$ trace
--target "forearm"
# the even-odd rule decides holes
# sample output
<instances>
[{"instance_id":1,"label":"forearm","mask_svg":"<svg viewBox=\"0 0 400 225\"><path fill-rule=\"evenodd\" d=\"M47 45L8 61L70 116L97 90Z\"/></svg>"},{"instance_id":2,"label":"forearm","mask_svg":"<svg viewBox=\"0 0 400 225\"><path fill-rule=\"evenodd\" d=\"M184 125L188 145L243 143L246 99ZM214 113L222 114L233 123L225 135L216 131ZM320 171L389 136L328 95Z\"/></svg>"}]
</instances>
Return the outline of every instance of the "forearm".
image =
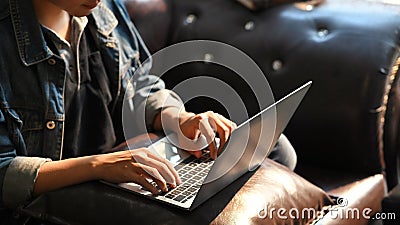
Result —
<instances>
[{"instance_id":1,"label":"forearm","mask_svg":"<svg viewBox=\"0 0 400 225\"><path fill-rule=\"evenodd\" d=\"M43 164L40 169L34 186L34 195L39 195L43 193L51 191L68 186L92 180L99 179L95 172L96 168L95 159L98 156L88 156L86 157L75 158L57 161L48 162Z\"/></svg>"},{"instance_id":2,"label":"forearm","mask_svg":"<svg viewBox=\"0 0 400 225\"><path fill-rule=\"evenodd\" d=\"M178 176L172 165L163 158L158 157L146 149L142 148L128 151L120 151L112 153L69 159L58 161L50 162L43 164L39 171L34 187L34 196L57 189L87 181L101 179L109 182L116 183L134 182L140 184L155 194L159 192L146 178L152 178L162 190L167 191L167 182L173 186L180 183Z\"/></svg>"},{"instance_id":3,"label":"forearm","mask_svg":"<svg viewBox=\"0 0 400 225\"><path fill-rule=\"evenodd\" d=\"M183 112L185 109L182 101L177 94L169 90L164 89L152 94L142 101L136 101L141 104L136 104L135 109L135 116L137 120L137 124L143 124L144 120L142 119L145 118L146 128L148 130L142 130L145 132L150 130L153 131L160 131L162 130L160 109L164 115L165 110L173 108L178 109L182 109ZM159 124L153 124L157 122Z\"/></svg>"},{"instance_id":4,"label":"forearm","mask_svg":"<svg viewBox=\"0 0 400 225\"><path fill-rule=\"evenodd\" d=\"M164 131L169 132L171 131L176 132L180 129L180 124L181 124L191 117L196 116L194 115L196 114L187 112L184 110L179 111L179 108L175 107L170 107L163 109L161 112L156 115L153 124L153 129L157 131L162 131L164 128Z\"/></svg>"}]
</instances>

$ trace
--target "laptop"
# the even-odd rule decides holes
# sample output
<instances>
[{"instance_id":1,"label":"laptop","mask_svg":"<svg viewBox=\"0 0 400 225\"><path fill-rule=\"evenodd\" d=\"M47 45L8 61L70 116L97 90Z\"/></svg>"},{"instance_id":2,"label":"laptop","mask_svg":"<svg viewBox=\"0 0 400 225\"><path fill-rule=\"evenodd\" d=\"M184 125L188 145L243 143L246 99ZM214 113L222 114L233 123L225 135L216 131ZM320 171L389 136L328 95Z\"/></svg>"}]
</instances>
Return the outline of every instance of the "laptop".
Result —
<instances>
[{"instance_id":1,"label":"laptop","mask_svg":"<svg viewBox=\"0 0 400 225\"><path fill-rule=\"evenodd\" d=\"M110 184L112 185L157 201L171 205L186 210L192 210L247 172L254 170L260 165L269 154L311 85L313 81L310 81L300 87L238 126L232 133L216 160L212 160L206 150L200 158L196 158L186 151L180 149L168 141L175 137L168 136L161 139L148 147L152 152L166 158L173 164L183 182L177 187L159 195L155 195L135 183Z\"/></svg>"}]
</instances>

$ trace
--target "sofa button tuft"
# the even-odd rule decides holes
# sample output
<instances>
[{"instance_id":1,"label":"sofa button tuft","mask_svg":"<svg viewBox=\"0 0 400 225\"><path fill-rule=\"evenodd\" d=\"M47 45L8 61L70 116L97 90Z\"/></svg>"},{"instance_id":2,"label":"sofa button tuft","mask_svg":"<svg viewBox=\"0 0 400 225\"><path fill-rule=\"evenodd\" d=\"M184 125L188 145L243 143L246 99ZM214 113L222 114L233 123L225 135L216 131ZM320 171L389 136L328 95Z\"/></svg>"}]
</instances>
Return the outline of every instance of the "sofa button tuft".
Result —
<instances>
[{"instance_id":1,"label":"sofa button tuft","mask_svg":"<svg viewBox=\"0 0 400 225\"><path fill-rule=\"evenodd\" d=\"M388 75L388 70L386 68L382 68L378 71L383 75Z\"/></svg>"},{"instance_id":2,"label":"sofa button tuft","mask_svg":"<svg viewBox=\"0 0 400 225\"><path fill-rule=\"evenodd\" d=\"M185 20L185 25L188 25L194 23L197 19L196 15L193 14L189 14L189 16L188 14Z\"/></svg>"},{"instance_id":3,"label":"sofa button tuft","mask_svg":"<svg viewBox=\"0 0 400 225\"><path fill-rule=\"evenodd\" d=\"M317 35L321 38L326 37L329 33L329 31L327 29L323 28L324 29L319 29L317 33Z\"/></svg>"},{"instance_id":4,"label":"sofa button tuft","mask_svg":"<svg viewBox=\"0 0 400 225\"><path fill-rule=\"evenodd\" d=\"M244 28L246 31L250 31L254 30L255 26L255 23L252 21L248 21L247 23L246 21Z\"/></svg>"},{"instance_id":5,"label":"sofa button tuft","mask_svg":"<svg viewBox=\"0 0 400 225\"><path fill-rule=\"evenodd\" d=\"M12 216L14 219L19 219L20 218L20 214L18 212L14 212L13 211Z\"/></svg>"},{"instance_id":6,"label":"sofa button tuft","mask_svg":"<svg viewBox=\"0 0 400 225\"><path fill-rule=\"evenodd\" d=\"M280 60L274 60L272 63L272 68L274 71L278 71L278 70L282 69L283 65L282 61Z\"/></svg>"}]
</instances>

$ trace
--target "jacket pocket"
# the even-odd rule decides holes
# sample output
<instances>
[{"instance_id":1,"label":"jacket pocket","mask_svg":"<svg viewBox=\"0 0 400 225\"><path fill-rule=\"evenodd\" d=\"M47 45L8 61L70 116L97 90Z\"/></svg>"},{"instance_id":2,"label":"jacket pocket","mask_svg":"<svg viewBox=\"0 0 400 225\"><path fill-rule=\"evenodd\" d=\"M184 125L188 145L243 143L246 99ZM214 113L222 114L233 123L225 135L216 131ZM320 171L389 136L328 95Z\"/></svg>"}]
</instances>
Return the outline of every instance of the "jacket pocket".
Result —
<instances>
[{"instance_id":1,"label":"jacket pocket","mask_svg":"<svg viewBox=\"0 0 400 225\"><path fill-rule=\"evenodd\" d=\"M9 137L12 143L17 151L18 154L26 155L26 146L23 138L21 133L21 129L23 125L23 123L19 116L16 112L15 110L8 108L2 108L3 114L0 119L0 122L5 122L8 130Z\"/></svg>"},{"instance_id":2,"label":"jacket pocket","mask_svg":"<svg viewBox=\"0 0 400 225\"><path fill-rule=\"evenodd\" d=\"M18 112L19 117L22 123L20 128L22 137L26 147L27 154L32 155L37 155L41 154L42 141L44 125L43 124L44 119L42 114L38 110L23 109L19 109L15 111Z\"/></svg>"}]
</instances>

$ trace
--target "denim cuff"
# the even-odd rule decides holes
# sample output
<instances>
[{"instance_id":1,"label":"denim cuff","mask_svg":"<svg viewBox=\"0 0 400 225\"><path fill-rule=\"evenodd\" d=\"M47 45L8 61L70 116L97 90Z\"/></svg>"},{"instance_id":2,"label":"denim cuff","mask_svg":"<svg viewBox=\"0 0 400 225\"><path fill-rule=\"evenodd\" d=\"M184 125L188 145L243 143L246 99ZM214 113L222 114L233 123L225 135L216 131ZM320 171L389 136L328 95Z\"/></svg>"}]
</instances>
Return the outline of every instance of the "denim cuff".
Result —
<instances>
[{"instance_id":1,"label":"denim cuff","mask_svg":"<svg viewBox=\"0 0 400 225\"><path fill-rule=\"evenodd\" d=\"M172 107L176 107L179 108L184 107L184 105L182 101L178 95L174 92L170 90L164 89L156 92L148 97L145 108L146 112L146 126L148 131L152 131L153 129L153 123L156 115L161 112L162 108Z\"/></svg>"},{"instance_id":2,"label":"denim cuff","mask_svg":"<svg viewBox=\"0 0 400 225\"><path fill-rule=\"evenodd\" d=\"M45 162L52 161L49 159L33 157L24 157L18 156L12 160L9 166L6 171L3 184L3 199L4 203L7 207L14 208L24 203L32 198L33 189L40 168Z\"/></svg>"}]
</instances>

